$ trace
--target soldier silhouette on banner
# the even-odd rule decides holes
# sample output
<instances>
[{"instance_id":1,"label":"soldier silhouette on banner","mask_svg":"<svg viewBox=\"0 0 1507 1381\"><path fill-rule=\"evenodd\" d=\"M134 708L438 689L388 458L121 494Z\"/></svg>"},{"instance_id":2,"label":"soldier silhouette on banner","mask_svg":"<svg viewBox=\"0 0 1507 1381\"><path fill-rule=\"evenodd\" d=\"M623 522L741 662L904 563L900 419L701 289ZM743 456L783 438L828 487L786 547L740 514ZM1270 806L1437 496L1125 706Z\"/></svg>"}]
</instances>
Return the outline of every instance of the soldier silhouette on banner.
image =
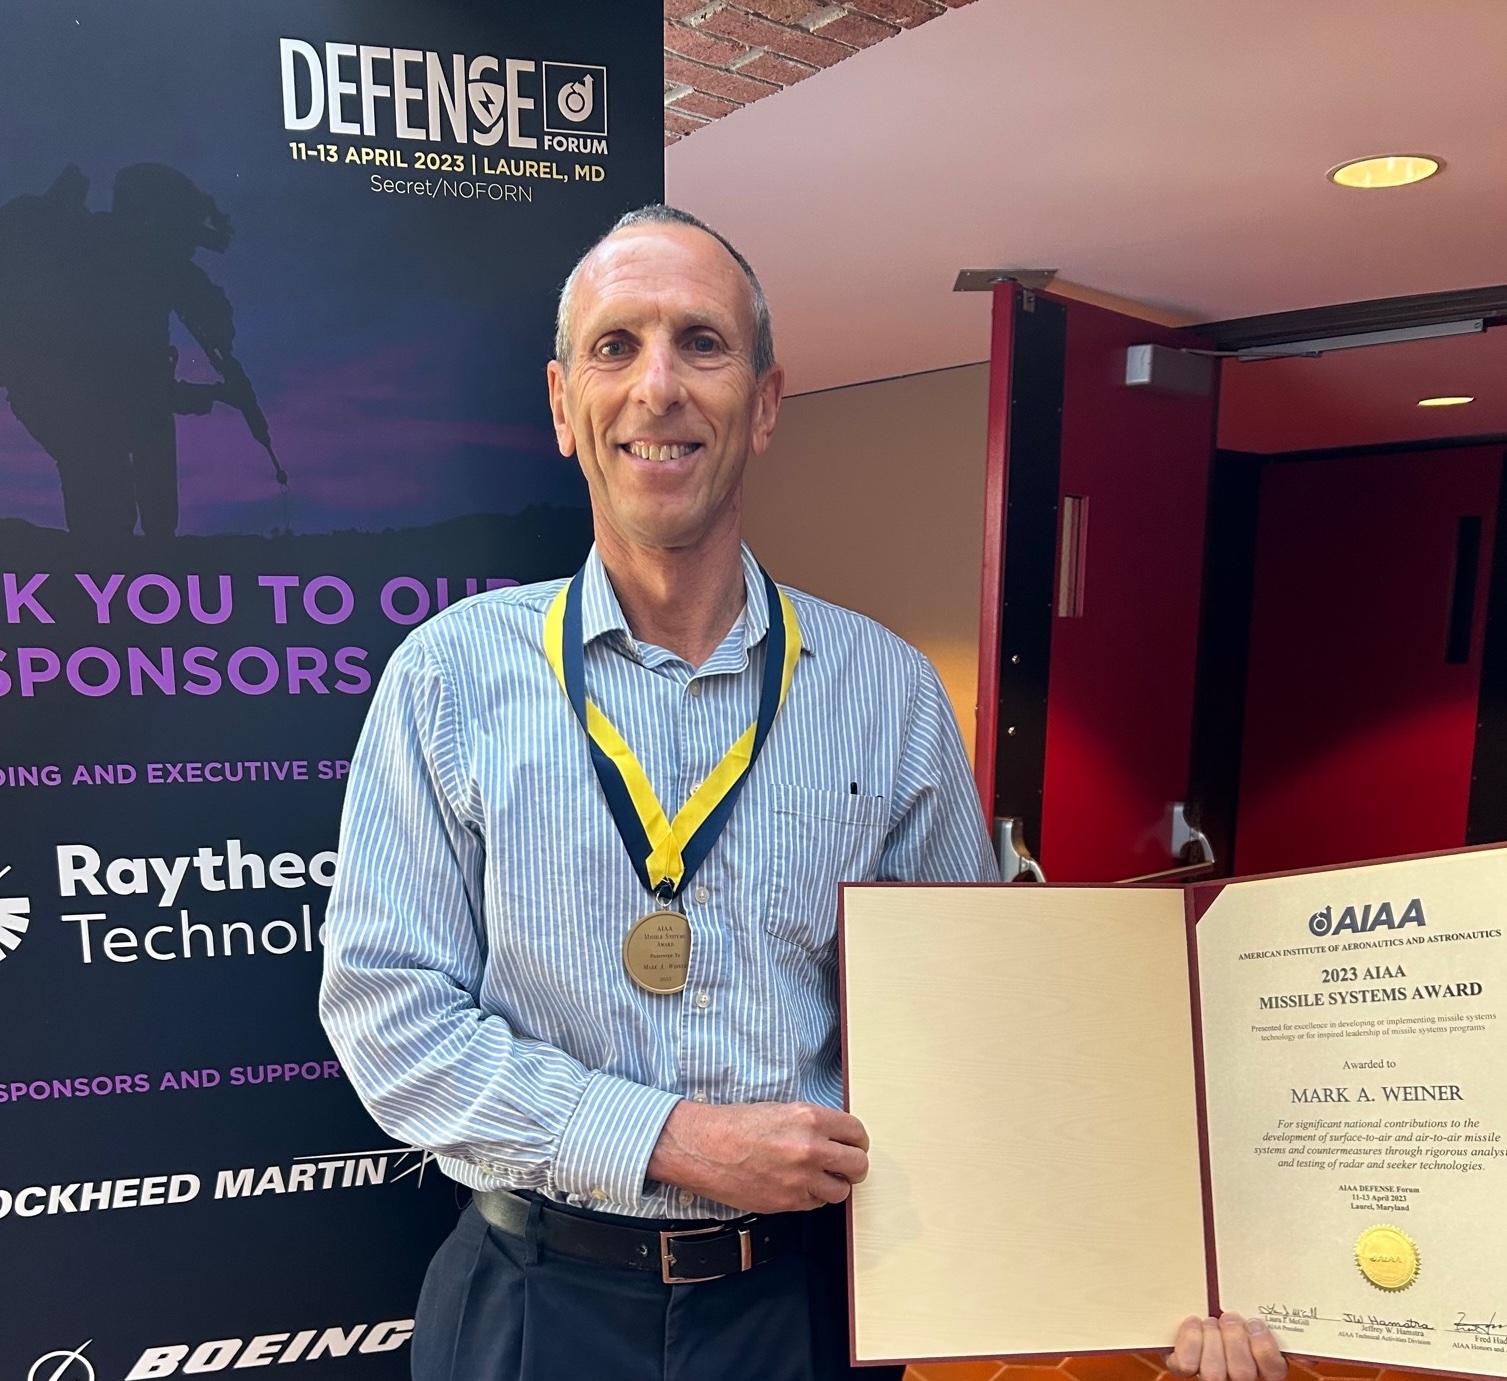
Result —
<instances>
[{"instance_id":1,"label":"soldier silhouette on banner","mask_svg":"<svg viewBox=\"0 0 1507 1381\"><path fill-rule=\"evenodd\" d=\"M0 206L0 380L15 416L58 465L68 530L93 539L129 537L138 523L146 537L170 537L176 532L179 510L175 414L205 415L221 400L242 412L255 439L269 451L279 484L287 479L272 449L269 428L244 370L233 354L234 318L226 295L193 260L198 248L222 254L234 234L227 216L186 175L164 164L142 163L122 169L115 178L111 211L92 213L86 205L89 181L71 164L43 195L21 195ZM177 354L169 335L173 313L202 348L221 381L196 385L176 378Z\"/></svg>"}]
</instances>

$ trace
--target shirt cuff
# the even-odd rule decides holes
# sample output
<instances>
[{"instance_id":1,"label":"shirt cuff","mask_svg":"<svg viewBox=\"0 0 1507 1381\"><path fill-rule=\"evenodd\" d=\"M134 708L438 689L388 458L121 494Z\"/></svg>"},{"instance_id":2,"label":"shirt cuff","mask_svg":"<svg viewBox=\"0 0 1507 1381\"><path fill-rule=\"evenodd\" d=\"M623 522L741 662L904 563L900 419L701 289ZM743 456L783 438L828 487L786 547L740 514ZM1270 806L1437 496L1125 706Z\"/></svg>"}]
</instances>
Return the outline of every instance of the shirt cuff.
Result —
<instances>
[{"instance_id":1,"label":"shirt cuff","mask_svg":"<svg viewBox=\"0 0 1507 1381\"><path fill-rule=\"evenodd\" d=\"M553 1168L553 1187L560 1192L602 1202L633 1205L645 1196L648 1163L665 1122L681 1096L612 1076L594 1072L560 1140Z\"/></svg>"}]
</instances>

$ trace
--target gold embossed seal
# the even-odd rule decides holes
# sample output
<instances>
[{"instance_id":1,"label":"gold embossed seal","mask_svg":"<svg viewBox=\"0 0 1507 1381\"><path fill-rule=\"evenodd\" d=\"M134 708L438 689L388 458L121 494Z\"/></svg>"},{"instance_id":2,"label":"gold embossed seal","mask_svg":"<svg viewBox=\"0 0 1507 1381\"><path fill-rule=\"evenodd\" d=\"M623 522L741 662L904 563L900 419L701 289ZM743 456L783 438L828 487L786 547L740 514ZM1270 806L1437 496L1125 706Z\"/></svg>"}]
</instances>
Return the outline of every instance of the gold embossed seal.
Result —
<instances>
[{"instance_id":1,"label":"gold embossed seal","mask_svg":"<svg viewBox=\"0 0 1507 1381\"><path fill-rule=\"evenodd\" d=\"M1407 1234L1389 1224L1367 1228L1356 1241L1355 1256L1359 1270L1371 1284L1385 1291L1400 1291L1412 1285L1419 1274L1420 1258L1417 1247Z\"/></svg>"},{"instance_id":2,"label":"gold embossed seal","mask_svg":"<svg viewBox=\"0 0 1507 1381\"><path fill-rule=\"evenodd\" d=\"M630 930L623 944L623 959L627 974L641 988L653 994L667 995L681 992L687 984L692 937L689 922L685 914L672 910L657 910L642 917Z\"/></svg>"}]
</instances>

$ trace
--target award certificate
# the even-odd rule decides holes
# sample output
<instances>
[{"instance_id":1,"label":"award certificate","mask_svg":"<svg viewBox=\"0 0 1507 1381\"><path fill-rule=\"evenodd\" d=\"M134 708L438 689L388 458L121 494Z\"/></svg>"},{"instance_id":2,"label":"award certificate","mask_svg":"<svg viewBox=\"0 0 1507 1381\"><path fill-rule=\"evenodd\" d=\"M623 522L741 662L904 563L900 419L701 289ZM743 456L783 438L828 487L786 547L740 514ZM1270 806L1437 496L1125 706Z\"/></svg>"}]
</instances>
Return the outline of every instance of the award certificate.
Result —
<instances>
[{"instance_id":1,"label":"award certificate","mask_svg":"<svg viewBox=\"0 0 1507 1381\"><path fill-rule=\"evenodd\" d=\"M871 1133L871 1175L851 1196L853 1352L855 1363L1165 1348L1183 1317L1226 1309L1264 1318L1286 1351L1338 1360L1507 1378L1507 849L1493 848L1287 875L1172 888L848 885L842 895L844 1051L849 1106Z\"/></svg>"},{"instance_id":2,"label":"award certificate","mask_svg":"<svg viewBox=\"0 0 1507 1381\"><path fill-rule=\"evenodd\" d=\"M1507 851L1494 850L1192 889L1196 928L1218 1295L1227 1307L1263 1315L1288 1351L1385 1364L1507 1376L1507 871Z\"/></svg>"}]
</instances>

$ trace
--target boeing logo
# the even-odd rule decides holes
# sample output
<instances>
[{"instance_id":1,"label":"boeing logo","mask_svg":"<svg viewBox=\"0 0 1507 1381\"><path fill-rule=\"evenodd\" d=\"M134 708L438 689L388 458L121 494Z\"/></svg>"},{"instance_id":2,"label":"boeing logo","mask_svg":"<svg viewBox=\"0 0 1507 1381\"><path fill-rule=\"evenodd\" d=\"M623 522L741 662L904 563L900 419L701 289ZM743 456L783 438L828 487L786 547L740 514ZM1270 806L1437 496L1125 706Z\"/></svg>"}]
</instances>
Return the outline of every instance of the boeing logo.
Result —
<instances>
[{"instance_id":1,"label":"boeing logo","mask_svg":"<svg viewBox=\"0 0 1507 1381\"><path fill-rule=\"evenodd\" d=\"M237 1337L215 1339L197 1344L177 1343L146 1348L126 1375L125 1381L158 1381L179 1372L196 1373L313 1361L344 1357L352 1353L370 1354L396 1351L409 1341L414 1323L412 1318L383 1321L372 1325L336 1326L261 1334L247 1340ZM94 1381L91 1377L58 1377L56 1381ZM50 1381L46 1376L39 1376L28 1381Z\"/></svg>"},{"instance_id":2,"label":"boeing logo","mask_svg":"<svg viewBox=\"0 0 1507 1381\"><path fill-rule=\"evenodd\" d=\"M73 1350L57 1350L44 1354L33 1363L28 1371L26 1381L95 1381L96 1374L92 1364L83 1352L91 1343L92 1339L86 1341Z\"/></svg>"}]
</instances>

